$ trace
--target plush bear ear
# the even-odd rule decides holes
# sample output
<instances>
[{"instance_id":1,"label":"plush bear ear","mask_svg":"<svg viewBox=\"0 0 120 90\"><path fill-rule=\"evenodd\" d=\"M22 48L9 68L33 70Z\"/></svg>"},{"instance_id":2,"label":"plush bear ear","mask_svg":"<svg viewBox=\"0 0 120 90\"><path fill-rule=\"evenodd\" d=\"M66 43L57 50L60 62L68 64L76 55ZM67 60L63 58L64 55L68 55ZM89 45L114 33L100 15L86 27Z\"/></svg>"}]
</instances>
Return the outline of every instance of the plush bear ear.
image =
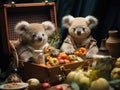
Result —
<instances>
[{"instance_id":1,"label":"plush bear ear","mask_svg":"<svg viewBox=\"0 0 120 90\"><path fill-rule=\"evenodd\" d=\"M84 18L86 19L86 20L90 29L95 27L98 23L98 21L95 17L91 16L88 16Z\"/></svg>"},{"instance_id":2,"label":"plush bear ear","mask_svg":"<svg viewBox=\"0 0 120 90\"><path fill-rule=\"evenodd\" d=\"M53 23L49 21L45 21L43 22L42 23L42 24L48 36L51 36L55 30L55 27Z\"/></svg>"},{"instance_id":3,"label":"plush bear ear","mask_svg":"<svg viewBox=\"0 0 120 90\"><path fill-rule=\"evenodd\" d=\"M72 22L74 19L74 17L70 15L66 15L68 16L64 16L62 19L62 25L67 28L69 28L70 27Z\"/></svg>"},{"instance_id":4,"label":"plush bear ear","mask_svg":"<svg viewBox=\"0 0 120 90\"><path fill-rule=\"evenodd\" d=\"M25 21L21 21L17 23L14 29L15 29L15 32L19 34L24 34L26 32L27 28L29 25L29 23Z\"/></svg>"}]
</instances>

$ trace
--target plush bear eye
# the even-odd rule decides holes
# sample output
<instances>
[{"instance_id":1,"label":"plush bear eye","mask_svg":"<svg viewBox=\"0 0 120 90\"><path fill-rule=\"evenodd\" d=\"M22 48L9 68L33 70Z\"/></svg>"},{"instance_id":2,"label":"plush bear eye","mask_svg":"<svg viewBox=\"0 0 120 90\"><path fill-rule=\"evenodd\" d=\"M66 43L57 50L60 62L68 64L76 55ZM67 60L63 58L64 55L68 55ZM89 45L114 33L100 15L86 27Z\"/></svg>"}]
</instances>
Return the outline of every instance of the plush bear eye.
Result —
<instances>
[{"instance_id":1,"label":"plush bear eye","mask_svg":"<svg viewBox=\"0 0 120 90\"><path fill-rule=\"evenodd\" d=\"M41 35L44 36L44 34Z\"/></svg>"},{"instance_id":2,"label":"plush bear eye","mask_svg":"<svg viewBox=\"0 0 120 90\"><path fill-rule=\"evenodd\" d=\"M33 32L32 37L35 37L37 35L34 33Z\"/></svg>"},{"instance_id":3,"label":"plush bear eye","mask_svg":"<svg viewBox=\"0 0 120 90\"><path fill-rule=\"evenodd\" d=\"M84 26L83 28L82 28L84 32L85 30Z\"/></svg>"},{"instance_id":4,"label":"plush bear eye","mask_svg":"<svg viewBox=\"0 0 120 90\"><path fill-rule=\"evenodd\" d=\"M73 28L73 29L75 33L76 28Z\"/></svg>"}]
</instances>

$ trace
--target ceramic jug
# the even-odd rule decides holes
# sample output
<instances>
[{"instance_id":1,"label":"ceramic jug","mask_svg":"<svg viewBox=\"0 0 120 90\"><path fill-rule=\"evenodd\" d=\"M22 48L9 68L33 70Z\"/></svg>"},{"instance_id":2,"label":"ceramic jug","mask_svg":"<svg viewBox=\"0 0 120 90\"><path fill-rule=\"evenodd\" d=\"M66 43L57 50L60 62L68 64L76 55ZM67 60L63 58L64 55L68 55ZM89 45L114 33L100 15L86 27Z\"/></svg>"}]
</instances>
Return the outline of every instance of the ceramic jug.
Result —
<instances>
[{"instance_id":1,"label":"ceramic jug","mask_svg":"<svg viewBox=\"0 0 120 90\"><path fill-rule=\"evenodd\" d=\"M109 53L111 56L116 58L120 57L120 37L118 35L118 31L116 30L111 30L107 33L109 33L109 36L106 41L106 48L108 49Z\"/></svg>"},{"instance_id":2,"label":"ceramic jug","mask_svg":"<svg viewBox=\"0 0 120 90\"><path fill-rule=\"evenodd\" d=\"M109 52L107 48L106 47L106 39L102 39L101 44L99 50L100 51L96 54L101 55L107 55L108 57L109 53Z\"/></svg>"}]
</instances>

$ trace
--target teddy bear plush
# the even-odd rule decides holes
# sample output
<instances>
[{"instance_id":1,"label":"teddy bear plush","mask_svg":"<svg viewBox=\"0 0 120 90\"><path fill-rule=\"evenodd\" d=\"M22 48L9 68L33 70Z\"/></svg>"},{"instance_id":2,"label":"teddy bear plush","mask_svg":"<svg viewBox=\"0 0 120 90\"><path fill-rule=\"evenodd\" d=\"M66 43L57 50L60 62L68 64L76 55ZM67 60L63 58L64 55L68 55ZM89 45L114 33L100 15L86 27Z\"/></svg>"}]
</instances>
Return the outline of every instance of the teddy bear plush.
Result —
<instances>
[{"instance_id":1,"label":"teddy bear plush","mask_svg":"<svg viewBox=\"0 0 120 90\"><path fill-rule=\"evenodd\" d=\"M38 58L36 58L38 54L37 54L33 51L43 49L44 47L49 46L48 42L47 41L49 36L50 36L54 33L55 29L55 27L53 23L49 21L45 21L41 23L29 23L26 21L21 21L19 22L15 25L15 32L20 36L19 43L20 44L16 45L16 49L19 57L20 59L25 61L26 62L30 61L33 62L33 61Z\"/></svg>"},{"instance_id":2,"label":"teddy bear plush","mask_svg":"<svg viewBox=\"0 0 120 90\"><path fill-rule=\"evenodd\" d=\"M66 15L68 16L64 16L62 19L62 23L63 27L67 28L68 32L68 34L66 38L62 44L60 49L65 52L68 53L72 53L76 50L81 47L83 47L87 49L87 53L86 57L91 58L93 57L93 55L97 54L98 50L97 43L96 45L97 41L89 34L91 33L91 29L95 27L98 23L98 21L95 17L88 15L90 16L82 17L76 17L76 18L70 15Z\"/></svg>"}]
</instances>

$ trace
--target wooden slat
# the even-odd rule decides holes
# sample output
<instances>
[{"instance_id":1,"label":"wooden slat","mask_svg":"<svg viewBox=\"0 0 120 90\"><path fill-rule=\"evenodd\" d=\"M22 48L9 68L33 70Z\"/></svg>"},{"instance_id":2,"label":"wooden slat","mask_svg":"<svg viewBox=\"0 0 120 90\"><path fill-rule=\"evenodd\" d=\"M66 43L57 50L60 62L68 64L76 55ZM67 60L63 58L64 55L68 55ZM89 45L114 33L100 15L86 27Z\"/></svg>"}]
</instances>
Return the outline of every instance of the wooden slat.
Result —
<instances>
[{"instance_id":1,"label":"wooden slat","mask_svg":"<svg viewBox=\"0 0 120 90\"><path fill-rule=\"evenodd\" d=\"M46 6L46 5L50 6L54 6L56 4L53 2L51 2L47 4L45 3L26 3L28 4L24 3L18 4L14 4L16 8L17 7L30 7L34 6L32 7L39 6ZM5 9L6 8L8 8L12 7L12 4L4 4Z\"/></svg>"}]
</instances>

